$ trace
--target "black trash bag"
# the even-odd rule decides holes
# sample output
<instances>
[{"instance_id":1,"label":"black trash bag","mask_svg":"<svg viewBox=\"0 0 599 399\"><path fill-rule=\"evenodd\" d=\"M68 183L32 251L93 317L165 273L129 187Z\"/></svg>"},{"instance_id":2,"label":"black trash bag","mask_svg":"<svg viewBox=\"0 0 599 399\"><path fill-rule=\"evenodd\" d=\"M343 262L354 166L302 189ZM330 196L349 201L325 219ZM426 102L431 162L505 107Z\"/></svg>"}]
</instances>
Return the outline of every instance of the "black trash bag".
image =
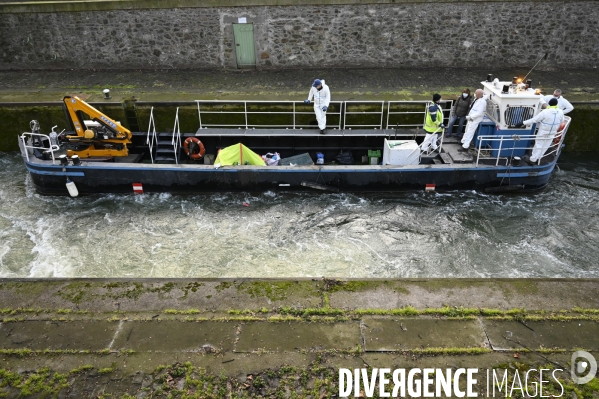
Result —
<instances>
[{"instance_id":1,"label":"black trash bag","mask_svg":"<svg viewBox=\"0 0 599 399\"><path fill-rule=\"evenodd\" d=\"M347 165L351 165L355 164L354 158L353 157L351 151L347 151L341 150L339 154L335 157L335 160L340 164Z\"/></svg>"}]
</instances>

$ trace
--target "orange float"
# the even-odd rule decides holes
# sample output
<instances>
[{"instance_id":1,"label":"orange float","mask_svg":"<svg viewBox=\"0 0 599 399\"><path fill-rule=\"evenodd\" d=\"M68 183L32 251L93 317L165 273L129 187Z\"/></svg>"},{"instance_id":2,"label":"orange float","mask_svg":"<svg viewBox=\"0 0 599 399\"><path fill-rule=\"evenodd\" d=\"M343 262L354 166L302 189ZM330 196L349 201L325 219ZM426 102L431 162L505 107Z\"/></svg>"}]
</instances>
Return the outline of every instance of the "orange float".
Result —
<instances>
[{"instance_id":1,"label":"orange float","mask_svg":"<svg viewBox=\"0 0 599 399\"><path fill-rule=\"evenodd\" d=\"M566 125L566 123L564 120L560 125L557 132L555 137L554 138L553 143L554 145L558 145L560 143L562 136L562 132Z\"/></svg>"},{"instance_id":2,"label":"orange float","mask_svg":"<svg viewBox=\"0 0 599 399\"><path fill-rule=\"evenodd\" d=\"M202 142L196 137L189 137L184 141L183 148L186 154L187 155L192 159L199 159L203 157L205 153L205 148ZM189 144L192 142L198 145L199 149L198 153L191 152L189 148Z\"/></svg>"}]
</instances>

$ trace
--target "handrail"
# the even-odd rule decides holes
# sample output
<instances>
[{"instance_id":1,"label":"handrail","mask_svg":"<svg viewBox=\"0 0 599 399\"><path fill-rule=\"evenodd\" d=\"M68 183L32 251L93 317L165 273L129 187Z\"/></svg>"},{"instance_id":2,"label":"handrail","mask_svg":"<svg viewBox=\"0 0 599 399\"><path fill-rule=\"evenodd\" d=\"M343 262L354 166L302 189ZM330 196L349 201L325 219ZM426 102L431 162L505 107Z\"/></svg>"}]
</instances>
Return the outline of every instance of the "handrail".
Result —
<instances>
[{"instance_id":1,"label":"handrail","mask_svg":"<svg viewBox=\"0 0 599 399\"><path fill-rule=\"evenodd\" d=\"M56 160L54 156L54 152L60 150L60 147L57 145L53 145L51 144L49 148L30 145L26 145L26 141L29 136L33 139L33 136L38 136L42 138L46 138L50 144L51 142L49 135L39 133L25 132L19 136L23 146L23 152L29 162L29 151L26 149L36 149L46 151L51 153L52 157L52 162L54 165Z\"/></svg>"},{"instance_id":2,"label":"handrail","mask_svg":"<svg viewBox=\"0 0 599 399\"><path fill-rule=\"evenodd\" d=\"M384 105L384 101L345 101L344 106L345 110L343 120L343 128L362 127L373 127L376 129L382 129L383 123ZM380 115L380 121L378 125L373 125L365 124L357 125L347 124L347 115ZM347 106L353 104L371 104L373 105L380 104L380 111L350 111Z\"/></svg>"},{"instance_id":3,"label":"handrail","mask_svg":"<svg viewBox=\"0 0 599 399\"><path fill-rule=\"evenodd\" d=\"M315 111L298 111L296 105L299 104L304 105L303 101L277 101L257 100L253 101L235 100L195 100L197 106L200 129L205 129L211 127L243 128L247 129L258 128L268 128L283 127L288 128L289 124L284 125L276 124L258 124L250 123L250 119L251 115L265 115L269 114L274 115L290 115L292 122L291 124L293 129L298 129L313 127L312 125L302 125L297 123L297 115L313 115ZM206 116L211 114L218 114L243 115L244 123L210 124L203 121L202 116ZM252 111L248 110L248 106L254 104L278 104L289 107L289 111ZM243 110L237 111L221 111L206 110L206 106L221 104L236 104L243 107ZM327 128L341 129L341 118L343 106L343 102L339 101L331 101L330 104L338 105L339 111L335 112L331 111L330 105L327 115L334 115L339 117L339 123L336 125L327 124Z\"/></svg>"},{"instance_id":4,"label":"handrail","mask_svg":"<svg viewBox=\"0 0 599 399\"><path fill-rule=\"evenodd\" d=\"M146 139L146 144L148 145L151 158L152 164L154 164L153 149L153 147L155 143L157 144L156 132L156 128L154 119L153 114L153 110L154 106L151 109L149 125L148 126L148 131ZM152 129L152 136L150 139L150 132Z\"/></svg>"},{"instance_id":5,"label":"handrail","mask_svg":"<svg viewBox=\"0 0 599 399\"><path fill-rule=\"evenodd\" d=\"M174 146L175 160L176 164L178 164L179 156L179 150L181 147L181 139L180 124L178 116L179 108L180 107L177 107L174 125L173 131L173 135L171 140L171 144Z\"/></svg>"},{"instance_id":6,"label":"handrail","mask_svg":"<svg viewBox=\"0 0 599 399\"><path fill-rule=\"evenodd\" d=\"M438 153L441 153L443 145L443 141L445 133L445 129L439 127L435 132L433 132L429 138L424 140L419 146L410 153L410 155L415 151L419 149L420 151L420 158L423 154L428 155L434 151L438 151ZM432 143L434 135L438 135L436 142L437 146L437 149L432 149L431 151L432 146L430 144L425 151L423 148L427 143ZM439 135L439 131L441 132Z\"/></svg>"},{"instance_id":7,"label":"handrail","mask_svg":"<svg viewBox=\"0 0 599 399\"><path fill-rule=\"evenodd\" d=\"M390 118L394 115L403 115L420 114L426 117L426 107L431 101L416 100L414 101L387 101L387 112L386 129L397 127L421 128L424 123L420 123L394 124L390 125ZM424 111L393 111L393 105L424 105ZM449 104L449 108L442 108L442 112L444 117L444 123L447 125L449 121L453 107L453 100L441 100L441 103L445 105Z\"/></svg>"},{"instance_id":8,"label":"handrail","mask_svg":"<svg viewBox=\"0 0 599 399\"><path fill-rule=\"evenodd\" d=\"M529 150L534 148L534 144L525 146L517 146L516 142L524 142L530 140L531 142L535 140L551 141L551 143L541 158L538 159L536 163L539 165L543 157L557 153L561 150L563 142L571 121L571 117L565 116L564 119L565 125L563 129L551 136L540 138L538 138L537 134L521 135L516 134L510 135L486 135L477 137L477 147L476 145L477 155L475 164L477 167L481 158L490 159L496 158L495 166L499 165L499 159L508 159L504 156L500 156L502 151ZM490 142L499 142L499 147L490 149L486 148L483 148L483 144L486 145ZM491 156L487 157L482 155L482 150L486 151L489 150L497 152L497 156L493 157ZM504 141L513 141L515 144L504 147ZM560 140L556 143L555 141L556 137Z\"/></svg>"},{"instance_id":9,"label":"handrail","mask_svg":"<svg viewBox=\"0 0 599 399\"><path fill-rule=\"evenodd\" d=\"M481 158L496 158L496 166L498 165L499 159L506 159L506 157L502 157L499 155L502 151L509 150L529 150L535 146L517 146L514 142L514 146L503 147L503 141L512 141L516 142L521 141L532 140L536 139L536 135L519 135L515 134L513 135L489 135L477 136L477 143L476 147L477 153L476 166L478 166L479 160ZM481 151L489 151L487 150L496 151L498 155L495 157L489 157L481 156ZM489 148L483 147L483 143L486 146L490 142L499 142L499 148Z\"/></svg>"}]
</instances>

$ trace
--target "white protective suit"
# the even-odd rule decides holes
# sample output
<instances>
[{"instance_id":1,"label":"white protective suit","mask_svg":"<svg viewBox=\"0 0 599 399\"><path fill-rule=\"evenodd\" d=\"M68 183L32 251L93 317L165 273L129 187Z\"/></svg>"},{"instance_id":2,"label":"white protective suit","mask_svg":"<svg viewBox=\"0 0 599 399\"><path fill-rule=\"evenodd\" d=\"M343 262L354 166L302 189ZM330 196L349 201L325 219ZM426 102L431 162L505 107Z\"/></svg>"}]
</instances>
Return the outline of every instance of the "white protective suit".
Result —
<instances>
[{"instance_id":1,"label":"white protective suit","mask_svg":"<svg viewBox=\"0 0 599 399\"><path fill-rule=\"evenodd\" d=\"M574 108L570 102L561 96L557 98L558 102L558 108L563 111L564 115L568 113L574 109ZM548 96L544 96L540 99L541 104L548 104L551 99L556 97L552 95L546 95Z\"/></svg>"},{"instance_id":2,"label":"white protective suit","mask_svg":"<svg viewBox=\"0 0 599 399\"><path fill-rule=\"evenodd\" d=\"M478 126L483 119L485 113L486 107L486 100L484 94L483 97L475 99L471 105L470 111L467 116L467 123L464 134L461 140L462 145L464 149L468 149L473 137L477 130Z\"/></svg>"},{"instance_id":3,"label":"white protective suit","mask_svg":"<svg viewBox=\"0 0 599 399\"><path fill-rule=\"evenodd\" d=\"M328 107L330 102L330 94L329 87L325 83L325 81L321 78L322 89L318 90L316 87L312 87L309 93L308 100L314 100L314 109L316 116L318 124L320 130L326 130L326 112L321 109L324 107Z\"/></svg>"},{"instance_id":4,"label":"white protective suit","mask_svg":"<svg viewBox=\"0 0 599 399\"><path fill-rule=\"evenodd\" d=\"M561 124L564 120L564 112L557 107L551 107L544 110L532 118L523 122L524 125L531 125L534 123L538 123L538 130L536 135L535 144L530 157L530 162L536 162L543 156L550 145Z\"/></svg>"}]
</instances>

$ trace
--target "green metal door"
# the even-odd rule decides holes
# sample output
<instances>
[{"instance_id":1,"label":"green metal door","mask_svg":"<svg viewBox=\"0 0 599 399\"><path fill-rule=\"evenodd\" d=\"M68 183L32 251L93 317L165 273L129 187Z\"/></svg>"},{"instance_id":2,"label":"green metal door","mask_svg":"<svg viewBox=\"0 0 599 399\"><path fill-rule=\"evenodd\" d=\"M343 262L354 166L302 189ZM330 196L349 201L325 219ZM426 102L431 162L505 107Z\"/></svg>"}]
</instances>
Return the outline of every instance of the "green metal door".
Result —
<instances>
[{"instance_id":1,"label":"green metal door","mask_svg":"<svg viewBox=\"0 0 599 399\"><path fill-rule=\"evenodd\" d=\"M256 63L255 50L254 46L253 23L246 23L244 24L233 24L236 55L238 68L250 68L255 67Z\"/></svg>"}]
</instances>

